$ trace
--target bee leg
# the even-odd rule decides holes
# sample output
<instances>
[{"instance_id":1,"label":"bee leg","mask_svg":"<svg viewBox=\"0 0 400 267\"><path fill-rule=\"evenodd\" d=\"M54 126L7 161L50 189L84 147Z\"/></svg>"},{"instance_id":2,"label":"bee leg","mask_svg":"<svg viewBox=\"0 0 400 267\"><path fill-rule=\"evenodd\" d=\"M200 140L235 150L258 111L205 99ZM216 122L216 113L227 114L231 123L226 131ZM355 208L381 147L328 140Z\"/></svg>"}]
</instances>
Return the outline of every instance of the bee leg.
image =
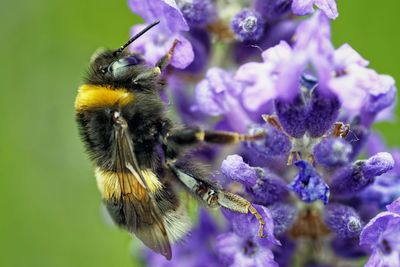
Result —
<instances>
[{"instance_id":1,"label":"bee leg","mask_svg":"<svg viewBox=\"0 0 400 267\"><path fill-rule=\"evenodd\" d=\"M159 68L160 70L161 71L165 69L168 65L170 61L174 51L176 47L179 42L179 41L175 39L172 46L169 51L167 55L163 56L156 64L156 68Z\"/></svg>"},{"instance_id":2,"label":"bee leg","mask_svg":"<svg viewBox=\"0 0 400 267\"><path fill-rule=\"evenodd\" d=\"M178 145L193 145L199 143L203 141L209 143L225 145L232 144L236 144L240 141L249 141L258 139L265 136L266 134L264 131L255 135L243 135L235 132L219 131L208 130L204 131L198 127L192 127L183 129L173 132L169 133L164 139L168 142L172 142Z\"/></svg>"},{"instance_id":3,"label":"bee leg","mask_svg":"<svg viewBox=\"0 0 400 267\"><path fill-rule=\"evenodd\" d=\"M167 55L163 56L156 64L156 66L148 69L137 75L133 81L133 83L138 83L136 84L144 83L147 81L152 81L158 78L163 70L166 68L169 63L172 56L174 50L179 41L175 40L172 46Z\"/></svg>"},{"instance_id":4,"label":"bee leg","mask_svg":"<svg viewBox=\"0 0 400 267\"><path fill-rule=\"evenodd\" d=\"M256 217L260 224L259 231L259 237L264 237L263 230L265 223L262 217L249 201L239 196L223 190L220 186L204 177L200 173L196 173L196 169L195 166L182 166L178 163L173 163L167 163L168 167L189 192L192 195L200 202L211 208L219 207L223 207L232 211L246 214L250 212L252 214Z\"/></svg>"}]
</instances>

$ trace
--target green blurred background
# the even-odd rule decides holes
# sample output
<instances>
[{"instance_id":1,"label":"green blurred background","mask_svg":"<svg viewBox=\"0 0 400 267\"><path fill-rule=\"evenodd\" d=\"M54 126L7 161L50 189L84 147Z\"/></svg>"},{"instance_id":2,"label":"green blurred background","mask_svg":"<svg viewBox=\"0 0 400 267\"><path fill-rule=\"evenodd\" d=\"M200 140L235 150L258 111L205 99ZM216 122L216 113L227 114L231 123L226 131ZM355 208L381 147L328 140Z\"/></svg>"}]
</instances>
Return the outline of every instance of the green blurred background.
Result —
<instances>
[{"instance_id":1,"label":"green blurred background","mask_svg":"<svg viewBox=\"0 0 400 267\"><path fill-rule=\"evenodd\" d=\"M0 74L2 85L1 109L0 200L0 266L133 266L129 250L132 238L126 233L105 224L100 211L100 199L93 173L93 166L89 163L77 134L73 106L75 95L91 54L100 46L116 48L127 40L130 26L141 20L128 9L126 1L86 0L54 1L50 0L22 1L4 1L0 2L1 36L0 48L2 61ZM372 67L380 73L390 74L399 81L400 75L398 46L400 42L400 35L397 26L400 1L388 0L378 4L372 1L358 0L338 1L340 16L333 24L333 40L336 47L347 41L370 62ZM386 138L390 146L399 145L399 122L381 124L376 127Z\"/></svg>"}]
</instances>

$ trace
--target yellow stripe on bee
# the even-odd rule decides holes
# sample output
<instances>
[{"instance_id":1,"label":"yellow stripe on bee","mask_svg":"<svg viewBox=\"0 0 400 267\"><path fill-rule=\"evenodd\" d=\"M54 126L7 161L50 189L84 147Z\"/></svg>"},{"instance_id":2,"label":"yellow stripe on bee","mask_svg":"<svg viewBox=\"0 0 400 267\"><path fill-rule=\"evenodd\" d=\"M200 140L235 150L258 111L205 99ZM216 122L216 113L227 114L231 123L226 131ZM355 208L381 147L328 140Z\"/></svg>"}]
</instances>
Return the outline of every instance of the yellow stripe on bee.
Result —
<instances>
[{"instance_id":1,"label":"yellow stripe on bee","mask_svg":"<svg viewBox=\"0 0 400 267\"><path fill-rule=\"evenodd\" d=\"M103 107L110 106L118 106L120 107L128 105L134 101L134 97L133 93L129 92L124 88L115 88L97 85L85 84L79 88L75 103L75 108L77 112L81 112L85 110L90 110Z\"/></svg>"},{"instance_id":2,"label":"yellow stripe on bee","mask_svg":"<svg viewBox=\"0 0 400 267\"><path fill-rule=\"evenodd\" d=\"M122 188L119 181L118 173L97 168L95 172L98 187L104 199L119 199L123 193L128 194L132 193L138 200L141 200L148 197L147 191L139 182L140 177L136 177L131 173L125 174L124 178L130 180L124 182L125 186L130 185L130 188L124 188L124 192L122 192ZM150 190L153 194L157 191L162 189L162 184L154 173L151 169L145 169L141 171L146 183Z\"/></svg>"}]
</instances>

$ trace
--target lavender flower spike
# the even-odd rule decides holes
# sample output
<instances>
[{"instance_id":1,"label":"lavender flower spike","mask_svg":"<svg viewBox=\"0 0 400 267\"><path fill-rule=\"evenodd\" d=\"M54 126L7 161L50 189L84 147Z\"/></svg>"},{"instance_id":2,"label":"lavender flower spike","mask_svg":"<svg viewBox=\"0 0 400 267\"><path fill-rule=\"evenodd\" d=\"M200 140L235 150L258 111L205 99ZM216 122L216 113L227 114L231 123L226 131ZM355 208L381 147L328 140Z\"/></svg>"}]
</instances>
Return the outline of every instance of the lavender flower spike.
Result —
<instances>
[{"instance_id":1,"label":"lavender flower spike","mask_svg":"<svg viewBox=\"0 0 400 267\"><path fill-rule=\"evenodd\" d=\"M299 161L294 164L302 168L294 179L292 183L287 186L288 189L295 192L301 200L310 203L318 199L321 199L325 205L328 203L329 195L329 187L320 176L314 169L307 161Z\"/></svg>"},{"instance_id":2,"label":"lavender flower spike","mask_svg":"<svg viewBox=\"0 0 400 267\"><path fill-rule=\"evenodd\" d=\"M360 245L366 245L373 251L368 261L365 266L368 267L391 267L400 266L400 215L398 212L400 209L400 198L388 206L389 211L380 213L369 222L364 228L360 236Z\"/></svg>"},{"instance_id":3,"label":"lavender flower spike","mask_svg":"<svg viewBox=\"0 0 400 267\"><path fill-rule=\"evenodd\" d=\"M393 168L394 166L394 160L391 154L386 152L380 152L373 156L368 159L365 163L362 168L363 175L368 179L373 177L382 175L382 174L387 172Z\"/></svg>"}]
</instances>

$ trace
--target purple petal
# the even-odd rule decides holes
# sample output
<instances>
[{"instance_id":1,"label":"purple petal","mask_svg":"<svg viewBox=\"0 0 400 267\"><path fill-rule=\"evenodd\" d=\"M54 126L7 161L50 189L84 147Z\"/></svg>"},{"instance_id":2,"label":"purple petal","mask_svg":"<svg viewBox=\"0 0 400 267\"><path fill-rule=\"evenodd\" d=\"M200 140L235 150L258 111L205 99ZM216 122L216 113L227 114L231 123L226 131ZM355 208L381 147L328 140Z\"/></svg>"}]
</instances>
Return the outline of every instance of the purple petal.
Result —
<instances>
[{"instance_id":1,"label":"purple petal","mask_svg":"<svg viewBox=\"0 0 400 267\"><path fill-rule=\"evenodd\" d=\"M223 174L232 180L237 181L241 183L246 186L250 187L256 184L258 176L257 175L256 170L244 162L241 156L234 154L236 155L230 155L222 162L221 169Z\"/></svg>"},{"instance_id":2,"label":"purple petal","mask_svg":"<svg viewBox=\"0 0 400 267\"><path fill-rule=\"evenodd\" d=\"M314 0L293 0L292 5L292 11L294 14L302 16L311 14L314 10L313 6L314 2Z\"/></svg>"},{"instance_id":3,"label":"purple petal","mask_svg":"<svg viewBox=\"0 0 400 267\"><path fill-rule=\"evenodd\" d=\"M336 4L335 0L293 0L292 7L292 11L294 14L302 16L311 14L314 10L313 8L313 4L314 4L319 8L331 19L336 19L338 15Z\"/></svg>"},{"instance_id":4,"label":"purple petal","mask_svg":"<svg viewBox=\"0 0 400 267\"><path fill-rule=\"evenodd\" d=\"M365 67L369 65L369 62L363 58L362 58L360 54L353 49L349 44L345 43L335 50L334 55L334 62L336 70L340 72L344 70L349 66L353 64L355 64L361 67Z\"/></svg>"},{"instance_id":5,"label":"purple petal","mask_svg":"<svg viewBox=\"0 0 400 267\"><path fill-rule=\"evenodd\" d=\"M296 43L293 49L299 53L304 53L306 57L306 62L311 62L318 75L320 93L324 95L330 95L329 91L326 85L331 78L332 72L332 65L334 49L331 40L330 20L321 12L316 12L312 17L300 23L296 31Z\"/></svg>"},{"instance_id":6,"label":"purple petal","mask_svg":"<svg viewBox=\"0 0 400 267\"><path fill-rule=\"evenodd\" d=\"M271 250L267 248L263 247L261 247L257 253L257 257L255 259L255 265L253 266L259 267L268 266L275 267L279 267L279 266L274 260L274 256Z\"/></svg>"},{"instance_id":7,"label":"purple petal","mask_svg":"<svg viewBox=\"0 0 400 267\"><path fill-rule=\"evenodd\" d=\"M296 36L295 49L302 49L306 48L313 42L317 42L319 52L326 52L333 53L333 47L330 41L331 38L330 21L324 14L320 12L316 12L313 16L308 19L301 21L298 26L296 32Z\"/></svg>"},{"instance_id":8,"label":"purple petal","mask_svg":"<svg viewBox=\"0 0 400 267\"><path fill-rule=\"evenodd\" d=\"M232 78L229 72L224 71L223 69L217 68L210 68L207 73L205 78L196 85L195 92L196 99L198 104L198 108L203 112L209 115L216 116L221 115L230 110L230 109L227 105L226 99L230 96L230 92L237 93L237 90L232 82Z\"/></svg>"},{"instance_id":9,"label":"purple petal","mask_svg":"<svg viewBox=\"0 0 400 267\"><path fill-rule=\"evenodd\" d=\"M346 74L335 78L331 79L328 83L329 88L338 96L341 102L343 107L351 114L357 113L361 108L364 103L366 97L368 92L372 88L376 87L380 83L380 79L378 74L374 70L361 67L357 65L353 64L346 68Z\"/></svg>"},{"instance_id":10,"label":"purple petal","mask_svg":"<svg viewBox=\"0 0 400 267\"><path fill-rule=\"evenodd\" d=\"M263 63L250 62L240 66L235 75L235 79L244 83L243 100L244 105L248 110L253 111L257 110L265 103L277 97L279 92L281 92L284 99L290 98L294 94L293 91L298 92L298 88L289 86L284 89L279 91L276 84L278 74L280 70L280 65L283 61L287 62L287 65L292 64L292 61L289 62L291 55L291 48L285 41L281 41L279 44L266 50L262 53ZM295 76L294 78L288 80L293 80L298 83L298 81ZM285 76L289 78L294 76Z\"/></svg>"},{"instance_id":11,"label":"purple petal","mask_svg":"<svg viewBox=\"0 0 400 267\"><path fill-rule=\"evenodd\" d=\"M321 177L308 162L304 161L299 161L294 164L302 168L294 179L292 183L287 186L288 189L295 192L301 200L310 203L318 199L321 199L325 205L328 203L329 195L329 188L328 186Z\"/></svg>"},{"instance_id":12,"label":"purple petal","mask_svg":"<svg viewBox=\"0 0 400 267\"><path fill-rule=\"evenodd\" d=\"M177 34L170 38L171 44L168 50L172 47L172 44L174 40L178 40L179 42L177 45L171 58L170 65L174 66L174 67L179 69L183 69L190 65L194 59L194 52L191 43L184 37L180 34Z\"/></svg>"},{"instance_id":13,"label":"purple petal","mask_svg":"<svg viewBox=\"0 0 400 267\"><path fill-rule=\"evenodd\" d=\"M336 2L335 0L315 0L315 5L320 9L326 14L328 18L332 19L336 19L338 17L338 13L337 9Z\"/></svg>"},{"instance_id":14,"label":"purple petal","mask_svg":"<svg viewBox=\"0 0 400 267\"><path fill-rule=\"evenodd\" d=\"M389 205L386 206L387 210L393 213L395 213L399 215L400 215L400 198L398 198Z\"/></svg>"},{"instance_id":15,"label":"purple petal","mask_svg":"<svg viewBox=\"0 0 400 267\"><path fill-rule=\"evenodd\" d=\"M146 1L136 0L128 0L128 4L132 11L137 14L144 18L147 23L151 23L155 21L160 20L160 25L157 27L163 28L164 31L167 30L168 32L163 32L166 34L173 33L180 31L188 31L189 28L181 12L178 8L174 0L150 0Z\"/></svg>"},{"instance_id":16,"label":"purple petal","mask_svg":"<svg viewBox=\"0 0 400 267\"><path fill-rule=\"evenodd\" d=\"M241 242L242 238L234 233L232 232L228 232L230 233L221 234L216 237L216 248L218 255L219 258L224 262L228 264L229 264L233 263L235 256L235 254L241 251Z\"/></svg>"},{"instance_id":17,"label":"purple petal","mask_svg":"<svg viewBox=\"0 0 400 267\"><path fill-rule=\"evenodd\" d=\"M265 223L263 230L264 238L260 238L258 235L259 227L260 226L259 222L254 215L250 213L244 214L232 211L226 209L222 209L223 215L232 223L233 230L236 234L245 238L250 238L254 240L262 246L268 246L272 244L276 245L280 245L280 242L275 238L273 233L274 229L273 220L267 208L263 206L254 204L253 205L262 217Z\"/></svg>"},{"instance_id":18,"label":"purple petal","mask_svg":"<svg viewBox=\"0 0 400 267\"><path fill-rule=\"evenodd\" d=\"M375 246L377 243L381 241L381 237L383 234L391 224L392 219L393 220L400 223L400 215L390 212L381 212L381 213L369 221L369 222L364 228L360 235L360 245L366 245Z\"/></svg>"},{"instance_id":19,"label":"purple petal","mask_svg":"<svg viewBox=\"0 0 400 267\"><path fill-rule=\"evenodd\" d=\"M220 115L224 113L224 109L225 108L221 107L220 103L214 100L214 93L209 81L205 79L204 79L197 84L195 91L196 99L198 104L197 106L200 110L200 111L204 113L212 116L216 116Z\"/></svg>"},{"instance_id":20,"label":"purple petal","mask_svg":"<svg viewBox=\"0 0 400 267\"><path fill-rule=\"evenodd\" d=\"M393 169L395 163L393 158L391 154L386 152L380 152L366 160L365 163L361 166L363 174L367 179L372 178L376 176L379 176Z\"/></svg>"}]
</instances>

